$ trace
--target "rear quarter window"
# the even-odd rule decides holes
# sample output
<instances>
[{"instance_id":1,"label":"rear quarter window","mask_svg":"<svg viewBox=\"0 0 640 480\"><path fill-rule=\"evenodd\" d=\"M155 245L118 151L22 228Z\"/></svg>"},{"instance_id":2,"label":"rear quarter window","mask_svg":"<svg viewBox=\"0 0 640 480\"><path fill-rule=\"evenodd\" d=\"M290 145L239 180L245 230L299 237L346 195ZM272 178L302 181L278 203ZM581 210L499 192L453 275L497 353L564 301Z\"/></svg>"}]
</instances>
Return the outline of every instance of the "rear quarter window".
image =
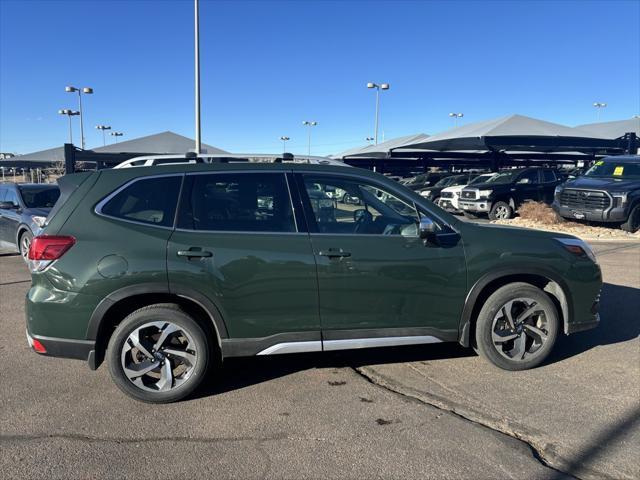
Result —
<instances>
[{"instance_id":1,"label":"rear quarter window","mask_svg":"<svg viewBox=\"0 0 640 480\"><path fill-rule=\"evenodd\" d=\"M107 200L104 204L99 205L97 209L100 214L125 220L170 228L173 224L182 176L167 176L136 180L135 182L127 186Z\"/></svg>"}]
</instances>

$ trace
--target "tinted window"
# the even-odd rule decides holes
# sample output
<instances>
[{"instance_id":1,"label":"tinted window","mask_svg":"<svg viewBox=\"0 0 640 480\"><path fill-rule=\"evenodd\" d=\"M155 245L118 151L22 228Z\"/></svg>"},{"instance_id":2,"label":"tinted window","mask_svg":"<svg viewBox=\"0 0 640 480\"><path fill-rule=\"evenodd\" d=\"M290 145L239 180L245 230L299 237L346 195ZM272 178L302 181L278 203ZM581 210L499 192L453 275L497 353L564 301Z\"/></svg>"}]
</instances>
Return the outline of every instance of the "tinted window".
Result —
<instances>
[{"instance_id":1,"label":"tinted window","mask_svg":"<svg viewBox=\"0 0 640 480\"><path fill-rule=\"evenodd\" d=\"M305 177L305 187L318 233L374 234L416 236L417 232L418 215L413 205L407 203L396 196L378 187L351 180L319 177L317 178Z\"/></svg>"},{"instance_id":2,"label":"tinted window","mask_svg":"<svg viewBox=\"0 0 640 480\"><path fill-rule=\"evenodd\" d=\"M550 170L544 170L543 173L543 180L545 183L548 182L553 182L556 180L556 176L554 171Z\"/></svg>"},{"instance_id":3,"label":"tinted window","mask_svg":"<svg viewBox=\"0 0 640 480\"><path fill-rule=\"evenodd\" d=\"M593 177L631 178L640 178L640 163L633 162L620 162L612 159L610 160L602 160L596 161L592 167L585 173L586 176Z\"/></svg>"},{"instance_id":4,"label":"tinted window","mask_svg":"<svg viewBox=\"0 0 640 480\"><path fill-rule=\"evenodd\" d=\"M24 187L19 187L23 202L27 208L52 208L56 202L60 194L58 187L54 186L30 186Z\"/></svg>"},{"instance_id":5,"label":"tinted window","mask_svg":"<svg viewBox=\"0 0 640 480\"><path fill-rule=\"evenodd\" d=\"M528 170L530 171L525 171L518 179L518 183L522 183L535 184L539 183L538 170ZM526 179L529 181L524 181Z\"/></svg>"},{"instance_id":6,"label":"tinted window","mask_svg":"<svg viewBox=\"0 0 640 480\"><path fill-rule=\"evenodd\" d=\"M0 202L4 201L4 197L6 193L6 188L0 186Z\"/></svg>"},{"instance_id":7,"label":"tinted window","mask_svg":"<svg viewBox=\"0 0 640 480\"><path fill-rule=\"evenodd\" d=\"M101 213L115 217L138 222L168 227L173 226L173 222L181 180L182 176L171 176L145 179L137 181L118 193L103 206Z\"/></svg>"},{"instance_id":8,"label":"tinted window","mask_svg":"<svg viewBox=\"0 0 640 480\"><path fill-rule=\"evenodd\" d=\"M284 174L278 173L218 173L212 174L188 176L181 205L178 224L179 228L196 230L262 232L292 232L296 231L288 188Z\"/></svg>"},{"instance_id":9,"label":"tinted window","mask_svg":"<svg viewBox=\"0 0 640 480\"><path fill-rule=\"evenodd\" d=\"M18 199L17 194L12 188L8 188L7 192L3 201L8 202L10 202L17 206L19 203Z\"/></svg>"}]
</instances>

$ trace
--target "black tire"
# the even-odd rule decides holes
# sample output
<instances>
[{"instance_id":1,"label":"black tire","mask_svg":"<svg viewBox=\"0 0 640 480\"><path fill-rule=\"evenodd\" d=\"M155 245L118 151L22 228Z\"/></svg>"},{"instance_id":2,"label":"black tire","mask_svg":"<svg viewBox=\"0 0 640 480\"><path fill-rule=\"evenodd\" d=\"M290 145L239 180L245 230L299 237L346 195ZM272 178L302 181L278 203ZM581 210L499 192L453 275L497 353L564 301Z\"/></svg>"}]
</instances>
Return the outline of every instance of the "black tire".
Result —
<instances>
[{"instance_id":1,"label":"black tire","mask_svg":"<svg viewBox=\"0 0 640 480\"><path fill-rule=\"evenodd\" d=\"M542 290L529 284L517 282L506 285L497 290L486 300L477 318L475 334L477 350L480 355L501 369L513 371L531 369L543 363L554 346L558 334L560 323L560 318L554 303ZM537 316L536 324L523 328L524 324L532 318L525 318L522 324L514 330L509 331L500 329L500 322L507 323L502 310L511 301L515 300L511 308L518 309L520 299L529 299L535 302L536 314L540 311L544 312L544 317ZM509 358L510 352L517 352L516 343L524 336L523 344L525 349L521 358ZM518 335L515 339L494 344L494 329L508 337ZM540 345L536 347L535 341L542 338L536 333L531 332L531 326L546 334L546 338L539 341ZM526 302L522 306L526 311ZM514 322L517 326L517 321L515 317Z\"/></svg>"},{"instance_id":2,"label":"black tire","mask_svg":"<svg viewBox=\"0 0 640 480\"><path fill-rule=\"evenodd\" d=\"M462 212L465 217L469 219L475 219L479 218L478 215L465 211Z\"/></svg>"},{"instance_id":3,"label":"black tire","mask_svg":"<svg viewBox=\"0 0 640 480\"><path fill-rule=\"evenodd\" d=\"M21 255L24 261L27 262L28 260L28 253L29 247L33 238L33 234L29 230L25 230L18 239L18 248Z\"/></svg>"},{"instance_id":4,"label":"black tire","mask_svg":"<svg viewBox=\"0 0 640 480\"><path fill-rule=\"evenodd\" d=\"M509 203L502 201L496 201L492 206L490 210L488 215L491 220L505 219L509 219L513 217L513 210Z\"/></svg>"},{"instance_id":5,"label":"black tire","mask_svg":"<svg viewBox=\"0 0 640 480\"><path fill-rule=\"evenodd\" d=\"M637 204L632 208L626 221L621 224L620 228L625 231L630 233L634 233L640 229L640 204Z\"/></svg>"},{"instance_id":6,"label":"black tire","mask_svg":"<svg viewBox=\"0 0 640 480\"><path fill-rule=\"evenodd\" d=\"M437 205L438 205L439 200L440 202L441 197L436 197L433 201L434 204Z\"/></svg>"},{"instance_id":7,"label":"black tire","mask_svg":"<svg viewBox=\"0 0 640 480\"><path fill-rule=\"evenodd\" d=\"M113 381L124 393L138 400L149 403L168 403L180 400L188 396L200 385L206 374L211 356L211 348L210 343L205 333L195 320L174 304L154 304L139 309L130 314L118 325L109 341L107 349L107 361ZM152 322L166 322L178 328L184 339L190 338L188 345L192 347L188 352L195 352L195 364L191 366L189 376L178 385L179 378L173 375L174 369L178 368L179 359L175 354L172 361L170 354L163 358L161 365L168 363L172 369L171 380L171 387L165 391L154 390L150 391L134 384L126 374L123 364L123 349L127 347L127 342L130 335L139 328ZM149 363L154 363L162 361L155 356L160 354L160 350L151 352L153 360L143 359ZM151 371L149 375L159 375L163 373L164 367L158 366L157 371ZM153 388L153 384L146 387ZM144 374L141 378L147 378ZM177 341L172 338L171 342ZM134 348L129 351L134 352Z\"/></svg>"}]
</instances>

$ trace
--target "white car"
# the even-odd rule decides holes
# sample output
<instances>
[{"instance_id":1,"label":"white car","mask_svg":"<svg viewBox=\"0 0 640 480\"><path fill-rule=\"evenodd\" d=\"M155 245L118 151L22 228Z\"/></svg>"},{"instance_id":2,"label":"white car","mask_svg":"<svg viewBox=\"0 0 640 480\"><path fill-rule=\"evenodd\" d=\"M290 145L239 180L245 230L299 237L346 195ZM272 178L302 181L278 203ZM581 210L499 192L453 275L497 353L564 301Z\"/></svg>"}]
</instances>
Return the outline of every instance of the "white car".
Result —
<instances>
[{"instance_id":1,"label":"white car","mask_svg":"<svg viewBox=\"0 0 640 480\"><path fill-rule=\"evenodd\" d=\"M446 211L453 213L460 213L459 203L460 194L463 188L473 184L486 182L489 179L496 175L496 173L488 173L486 174L482 174L476 177L467 185L457 185L444 188L441 192L437 204Z\"/></svg>"}]
</instances>

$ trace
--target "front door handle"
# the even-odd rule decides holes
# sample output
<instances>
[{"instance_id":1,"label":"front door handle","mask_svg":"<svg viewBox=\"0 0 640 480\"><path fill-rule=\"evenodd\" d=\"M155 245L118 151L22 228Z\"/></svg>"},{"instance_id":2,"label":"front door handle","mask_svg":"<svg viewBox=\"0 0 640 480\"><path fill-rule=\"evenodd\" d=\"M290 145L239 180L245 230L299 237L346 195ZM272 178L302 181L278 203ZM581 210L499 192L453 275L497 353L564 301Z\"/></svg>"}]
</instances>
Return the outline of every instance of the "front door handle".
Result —
<instances>
[{"instance_id":1,"label":"front door handle","mask_svg":"<svg viewBox=\"0 0 640 480\"><path fill-rule=\"evenodd\" d=\"M352 253L344 251L341 249L330 248L329 250L317 252L319 256L325 256L331 259L334 258L341 258L350 257Z\"/></svg>"},{"instance_id":2,"label":"front door handle","mask_svg":"<svg viewBox=\"0 0 640 480\"><path fill-rule=\"evenodd\" d=\"M191 249L187 250L177 250L177 256L182 257L195 258L199 258L212 257L212 252L203 250L199 248L192 247Z\"/></svg>"}]
</instances>

